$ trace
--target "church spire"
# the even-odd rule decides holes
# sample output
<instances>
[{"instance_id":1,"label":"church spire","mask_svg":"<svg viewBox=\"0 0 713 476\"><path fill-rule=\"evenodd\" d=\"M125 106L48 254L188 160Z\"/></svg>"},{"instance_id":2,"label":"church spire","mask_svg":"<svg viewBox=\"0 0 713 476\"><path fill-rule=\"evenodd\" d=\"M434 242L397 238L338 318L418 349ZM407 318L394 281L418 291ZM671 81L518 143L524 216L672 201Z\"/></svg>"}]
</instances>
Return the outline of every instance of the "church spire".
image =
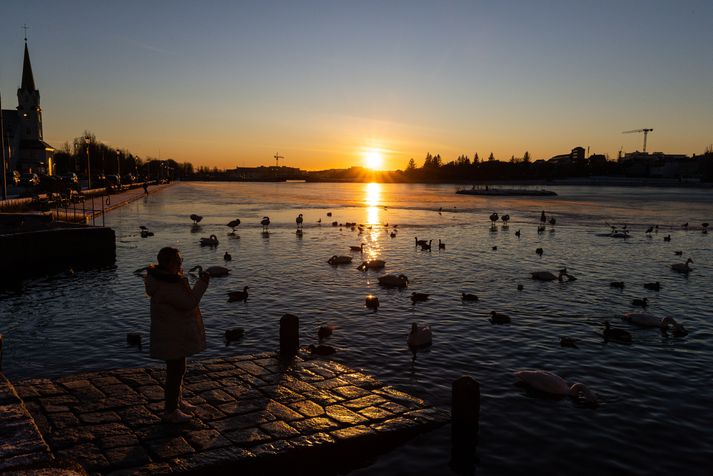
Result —
<instances>
[{"instance_id":1,"label":"church spire","mask_svg":"<svg viewBox=\"0 0 713 476\"><path fill-rule=\"evenodd\" d=\"M21 89L28 91L35 91L36 89L31 66L28 48L27 45L27 40L25 39L24 59Z\"/></svg>"}]
</instances>

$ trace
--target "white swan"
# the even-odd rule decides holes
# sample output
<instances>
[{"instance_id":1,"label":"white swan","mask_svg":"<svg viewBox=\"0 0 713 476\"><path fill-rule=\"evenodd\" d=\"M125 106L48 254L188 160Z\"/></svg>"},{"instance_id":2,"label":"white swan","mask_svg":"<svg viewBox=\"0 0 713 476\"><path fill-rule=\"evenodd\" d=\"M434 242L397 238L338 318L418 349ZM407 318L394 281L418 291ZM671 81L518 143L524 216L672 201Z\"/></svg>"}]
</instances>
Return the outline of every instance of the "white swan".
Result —
<instances>
[{"instance_id":1,"label":"white swan","mask_svg":"<svg viewBox=\"0 0 713 476\"><path fill-rule=\"evenodd\" d=\"M414 322L412 325L411 330L409 334L407 339L407 343L410 348L419 348L429 346L432 344L432 332L429 324L418 324Z\"/></svg>"},{"instance_id":2,"label":"white swan","mask_svg":"<svg viewBox=\"0 0 713 476\"><path fill-rule=\"evenodd\" d=\"M691 271L692 269L689 265L689 263L693 263L693 260L689 257L685 263L675 263L671 265L671 269L674 271L682 273L687 273Z\"/></svg>"},{"instance_id":3,"label":"white swan","mask_svg":"<svg viewBox=\"0 0 713 476\"><path fill-rule=\"evenodd\" d=\"M597 396L582 383L575 383L569 387L565 380L554 373L542 370L522 370L514 372L514 375L522 382L534 389L549 394L567 396L584 400L589 403L597 403Z\"/></svg>"},{"instance_id":4,"label":"white swan","mask_svg":"<svg viewBox=\"0 0 713 476\"><path fill-rule=\"evenodd\" d=\"M200 245L203 246L217 246L219 243L218 239L216 235L210 235L210 237L208 238L202 237L204 238L200 238Z\"/></svg>"}]
</instances>

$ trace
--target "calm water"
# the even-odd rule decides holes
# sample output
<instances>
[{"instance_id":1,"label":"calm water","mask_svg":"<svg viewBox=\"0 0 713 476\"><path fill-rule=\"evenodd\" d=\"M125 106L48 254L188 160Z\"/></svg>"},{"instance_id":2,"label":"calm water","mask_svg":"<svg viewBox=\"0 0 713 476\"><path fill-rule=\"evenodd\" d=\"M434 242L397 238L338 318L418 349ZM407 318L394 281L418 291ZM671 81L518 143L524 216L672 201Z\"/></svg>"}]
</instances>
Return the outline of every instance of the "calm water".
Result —
<instances>
[{"instance_id":1,"label":"calm water","mask_svg":"<svg viewBox=\"0 0 713 476\"><path fill-rule=\"evenodd\" d=\"M713 221L713 194L710 190L555 187L558 198L510 198L461 196L449 185L254 183L191 183L178 185L106 215L107 225L117 230L117 268L31 281L20 294L0 293L0 330L5 336L4 371L11 378L56 376L85 370L157 364L143 352L125 345L126 331L149 332L149 304L141 280L131 272L154 261L158 249L171 244L182 250L185 267L222 265L225 250L233 255L230 277L213 279L202 303L210 347L202 356L211 357L276 350L279 317L286 311L300 316L303 345L316 341L316 328L325 321L338 326L329 343L339 349L334 358L444 407L449 405L451 381L465 373L481 381L482 402L477 474L496 475L516 472L674 474L708 474L713 455L713 370L713 304L710 299L713 265L713 234L701 234L700 223ZM354 474L449 474L449 428L427 434L380 458ZM548 369L569 380L585 382L603 401L596 409L582 407L571 401L536 398L514 384L513 371L527 368ZM691 331L686 338L664 338L655 330L638 329L620 321L617 316L632 309L630 300L647 296L652 314L673 316ZM360 257L354 252L354 265L335 268L325 262L333 254L350 255L348 246L365 243L365 256L387 260L385 271L363 273L355 269ZM435 344L414 359L405 342L411 322L430 322ZM633 332L633 345L605 344L600 335L604 319ZM530 280L530 271L559 269L565 265L578 281L542 283ZM412 283L407 291L380 289L376 277L386 273L405 273ZM607 224L627 224L633 236L624 241L595 235L609 230ZM542 209L557 218L556 232L537 235L536 226ZM493 211L512 216L509 229L490 232L488 216ZM243 341L226 347L222 338L225 329L237 326L247 329ZM374 224L364 235L330 225L331 220ZM226 303L226 292L251 286L248 303ZM492 309L512 315L512 325L492 326L486 318ZM688 277L672 272L669 264L692 257L694 270ZM375 314L362 307L367 294L378 295L382 306ZM198 239L216 234L221 244L215 249L199 247ZM435 240L432 253L414 248L414 238ZM431 293L431 301L411 305L410 291ZM239 239L229 237L226 222L240 217ZM299 212L305 215L304 237L296 237L294 219ZM579 349L559 347L560 335L578 338ZM269 238L262 237L259 221L266 214L272 219ZM204 215L200 232L191 232L190 213ZM479 303L461 303L460 292L477 293ZM661 281L661 292L646 291L643 282ZM147 225L156 235L142 240L138 226ZM644 228L659 223L659 232L647 239ZM610 289L609 281L625 281L625 290ZM399 232L393 240L388 233L397 223ZM446 242L446 250L437 251L438 238ZM537 247L545 249L542 258L534 254Z\"/></svg>"}]
</instances>

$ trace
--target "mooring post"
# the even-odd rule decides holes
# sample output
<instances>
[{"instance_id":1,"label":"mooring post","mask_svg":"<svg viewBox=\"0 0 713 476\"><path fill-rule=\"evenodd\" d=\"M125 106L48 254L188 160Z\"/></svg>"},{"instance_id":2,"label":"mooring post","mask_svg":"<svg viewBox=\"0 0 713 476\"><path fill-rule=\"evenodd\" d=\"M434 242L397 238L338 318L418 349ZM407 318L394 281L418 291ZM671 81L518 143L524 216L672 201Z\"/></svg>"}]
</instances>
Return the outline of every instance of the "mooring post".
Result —
<instances>
[{"instance_id":1,"label":"mooring post","mask_svg":"<svg viewBox=\"0 0 713 476\"><path fill-rule=\"evenodd\" d=\"M0 334L0 371L2 370L3 352L3 342L4 338L2 334Z\"/></svg>"},{"instance_id":2,"label":"mooring post","mask_svg":"<svg viewBox=\"0 0 713 476\"><path fill-rule=\"evenodd\" d=\"M459 473L469 474L477 461L476 451L477 447L479 428L480 398L480 383L469 376L463 376L453 382L452 389L451 422L452 438L451 459L450 466Z\"/></svg>"},{"instance_id":3,"label":"mooring post","mask_svg":"<svg viewBox=\"0 0 713 476\"><path fill-rule=\"evenodd\" d=\"M299 347L299 321L298 317L290 314L284 314L280 320L280 353L281 357L290 357L295 355Z\"/></svg>"}]
</instances>

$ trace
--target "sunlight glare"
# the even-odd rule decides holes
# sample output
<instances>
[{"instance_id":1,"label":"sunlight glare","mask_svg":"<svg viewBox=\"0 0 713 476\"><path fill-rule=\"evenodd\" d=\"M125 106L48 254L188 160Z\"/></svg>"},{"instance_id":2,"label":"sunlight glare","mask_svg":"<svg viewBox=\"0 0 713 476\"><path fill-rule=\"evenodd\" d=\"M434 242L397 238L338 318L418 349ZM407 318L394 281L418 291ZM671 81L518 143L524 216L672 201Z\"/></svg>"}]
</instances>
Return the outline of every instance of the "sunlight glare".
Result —
<instances>
[{"instance_id":1,"label":"sunlight glare","mask_svg":"<svg viewBox=\"0 0 713 476\"><path fill-rule=\"evenodd\" d=\"M382 152L377 149L367 149L364 154L364 163L366 168L373 170L382 170L384 165L384 161Z\"/></svg>"}]
</instances>

